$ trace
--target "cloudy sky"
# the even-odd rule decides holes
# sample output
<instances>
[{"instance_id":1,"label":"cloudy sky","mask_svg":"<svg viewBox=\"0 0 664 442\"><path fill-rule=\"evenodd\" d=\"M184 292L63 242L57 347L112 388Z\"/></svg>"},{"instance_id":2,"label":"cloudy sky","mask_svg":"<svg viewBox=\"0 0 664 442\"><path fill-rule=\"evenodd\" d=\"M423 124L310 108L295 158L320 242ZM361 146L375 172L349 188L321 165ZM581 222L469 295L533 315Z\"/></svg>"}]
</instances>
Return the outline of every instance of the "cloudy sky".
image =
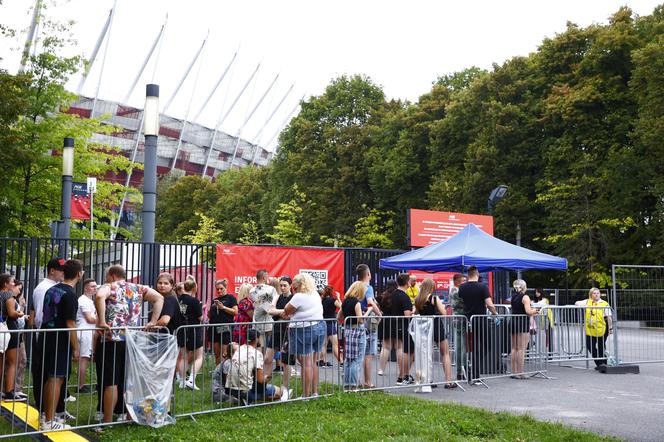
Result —
<instances>
[{"instance_id":1,"label":"cloudy sky","mask_svg":"<svg viewBox=\"0 0 664 442\"><path fill-rule=\"evenodd\" d=\"M161 87L162 105L170 97L199 47L209 33L205 50L167 112L178 117L196 115L234 53L239 51L230 71L198 118L199 123L214 127L221 115L225 114L256 67L260 63L258 72L221 127L227 132L235 135L278 73L279 78L242 131L242 137L265 144L278 129L303 95L320 94L331 79L343 74L366 74L382 87L388 97L416 101L438 76L473 66L488 68L513 56L524 55L536 50L542 39L563 31L568 20L583 26L603 22L622 5L627 5L640 15L650 14L658 2L645 0L569 0L545 1L523 0L479 1L371 0L299 1L129 0L118 0L105 59L103 46L82 93L94 97L99 85L99 98L122 101L167 15L168 21L154 79ZM57 20L74 20L73 33L78 43L70 52L89 56L115 0L57 0L57 6L49 8L48 14ZM0 23L25 31L30 21L29 11L34 0L3 0L0 10ZM15 39L0 40L0 67L15 72L19 66L19 52L24 40L23 32ZM128 104L142 106L145 83L151 82L157 57L154 56ZM269 123L269 116L293 83L295 87ZM70 81L70 88L76 91L80 76ZM99 83L102 62L106 67Z\"/></svg>"}]
</instances>

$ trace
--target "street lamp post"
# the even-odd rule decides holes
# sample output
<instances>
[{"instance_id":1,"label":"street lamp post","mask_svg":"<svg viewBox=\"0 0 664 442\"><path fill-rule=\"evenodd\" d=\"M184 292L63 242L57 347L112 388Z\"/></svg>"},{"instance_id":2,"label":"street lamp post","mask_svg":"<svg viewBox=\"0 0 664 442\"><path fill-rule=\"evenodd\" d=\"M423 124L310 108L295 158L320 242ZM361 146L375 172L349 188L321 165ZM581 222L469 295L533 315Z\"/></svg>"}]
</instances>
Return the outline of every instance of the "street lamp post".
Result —
<instances>
[{"instance_id":1,"label":"street lamp post","mask_svg":"<svg viewBox=\"0 0 664 442\"><path fill-rule=\"evenodd\" d=\"M155 236L156 214L157 157L158 134L160 126L159 103L159 86L155 84L146 84L146 100L144 110L144 170L142 224L143 261L141 279L142 283L148 285L159 270L158 261L158 250L154 242Z\"/></svg>"},{"instance_id":2,"label":"street lamp post","mask_svg":"<svg viewBox=\"0 0 664 442\"><path fill-rule=\"evenodd\" d=\"M62 156L63 160L62 171L61 211L61 221L59 235L58 235L60 239L66 239L70 237L71 211L72 181L74 165L74 139L67 136L64 140Z\"/></svg>"}]
</instances>

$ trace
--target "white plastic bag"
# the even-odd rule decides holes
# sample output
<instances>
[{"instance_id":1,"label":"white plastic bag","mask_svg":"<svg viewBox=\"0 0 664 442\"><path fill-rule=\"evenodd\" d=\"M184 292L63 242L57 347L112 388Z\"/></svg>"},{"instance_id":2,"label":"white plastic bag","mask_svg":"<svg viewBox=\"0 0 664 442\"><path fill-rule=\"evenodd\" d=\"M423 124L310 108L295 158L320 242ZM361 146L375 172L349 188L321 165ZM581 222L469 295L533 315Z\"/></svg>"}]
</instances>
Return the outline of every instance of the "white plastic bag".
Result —
<instances>
[{"instance_id":1,"label":"white plastic bag","mask_svg":"<svg viewBox=\"0 0 664 442\"><path fill-rule=\"evenodd\" d=\"M129 414L134 422L156 428L176 422L174 418L168 415L178 352L176 338L170 334L149 332L134 330L126 330L126 366L125 401Z\"/></svg>"},{"instance_id":2,"label":"white plastic bag","mask_svg":"<svg viewBox=\"0 0 664 442\"><path fill-rule=\"evenodd\" d=\"M432 343L433 339L433 318L425 316L413 316L409 326L409 332L415 344L415 378L416 384L427 384L433 382L433 347Z\"/></svg>"}]
</instances>

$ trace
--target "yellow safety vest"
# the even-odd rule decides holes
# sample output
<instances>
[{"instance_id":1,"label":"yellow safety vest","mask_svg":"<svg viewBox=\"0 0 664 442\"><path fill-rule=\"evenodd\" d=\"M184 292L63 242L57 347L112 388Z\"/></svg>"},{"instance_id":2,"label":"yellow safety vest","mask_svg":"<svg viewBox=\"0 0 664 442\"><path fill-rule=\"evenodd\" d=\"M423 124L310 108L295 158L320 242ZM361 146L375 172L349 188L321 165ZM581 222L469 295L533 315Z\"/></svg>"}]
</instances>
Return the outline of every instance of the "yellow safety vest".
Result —
<instances>
[{"instance_id":1,"label":"yellow safety vest","mask_svg":"<svg viewBox=\"0 0 664 442\"><path fill-rule=\"evenodd\" d=\"M589 299L586 305L585 314L585 325L586 335L596 337L604 336L606 329L606 322L604 318L606 315L606 310L609 306L608 302L600 300L595 304Z\"/></svg>"}]
</instances>

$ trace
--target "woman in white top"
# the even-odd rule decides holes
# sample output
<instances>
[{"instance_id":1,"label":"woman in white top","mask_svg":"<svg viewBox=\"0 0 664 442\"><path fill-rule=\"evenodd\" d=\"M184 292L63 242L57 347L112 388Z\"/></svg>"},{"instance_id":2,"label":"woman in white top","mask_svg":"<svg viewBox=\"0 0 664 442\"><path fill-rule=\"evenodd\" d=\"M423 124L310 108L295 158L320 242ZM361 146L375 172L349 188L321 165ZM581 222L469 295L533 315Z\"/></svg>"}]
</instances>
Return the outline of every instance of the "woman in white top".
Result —
<instances>
[{"instance_id":1,"label":"woman in white top","mask_svg":"<svg viewBox=\"0 0 664 442\"><path fill-rule=\"evenodd\" d=\"M297 274L293 280L293 286L295 293L284 309L284 319L290 319L289 330L289 353L296 355L302 367L303 397L318 396L318 370L314 368L314 361L318 359L318 354L321 350L326 333L326 328L323 319L323 310L313 277L308 274Z\"/></svg>"}]
</instances>

